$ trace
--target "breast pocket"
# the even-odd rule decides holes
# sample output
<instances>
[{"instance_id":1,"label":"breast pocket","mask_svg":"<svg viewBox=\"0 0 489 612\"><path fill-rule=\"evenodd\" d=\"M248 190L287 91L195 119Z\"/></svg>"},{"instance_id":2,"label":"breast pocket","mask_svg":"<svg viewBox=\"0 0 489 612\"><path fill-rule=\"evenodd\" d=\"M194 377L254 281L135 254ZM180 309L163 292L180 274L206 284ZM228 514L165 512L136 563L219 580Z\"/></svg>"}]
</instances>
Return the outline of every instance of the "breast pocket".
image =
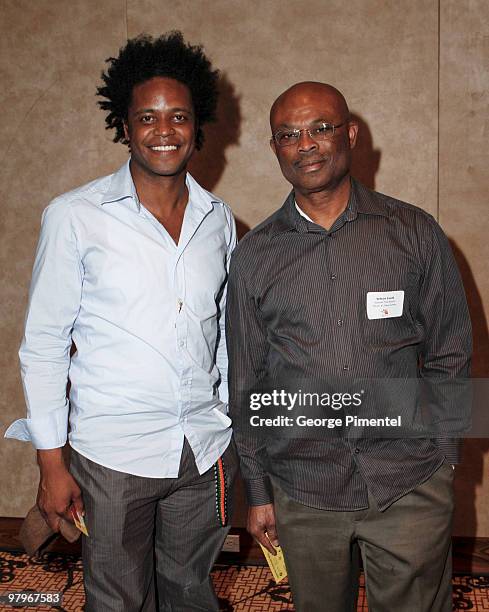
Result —
<instances>
[{"instance_id":1,"label":"breast pocket","mask_svg":"<svg viewBox=\"0 0 489 612\"><path fill-rule=\"evenodd\" d=\"M390 346L404 346L418 343L420 338L420 329L416 323L417 300L418 294L418 279L417 274L407 272L406 274L393 276L389 275L362 283L362 292L359 307L359 319L362 323L363 334L365 343L372 349Z\"/></svg>"}]
</instances>

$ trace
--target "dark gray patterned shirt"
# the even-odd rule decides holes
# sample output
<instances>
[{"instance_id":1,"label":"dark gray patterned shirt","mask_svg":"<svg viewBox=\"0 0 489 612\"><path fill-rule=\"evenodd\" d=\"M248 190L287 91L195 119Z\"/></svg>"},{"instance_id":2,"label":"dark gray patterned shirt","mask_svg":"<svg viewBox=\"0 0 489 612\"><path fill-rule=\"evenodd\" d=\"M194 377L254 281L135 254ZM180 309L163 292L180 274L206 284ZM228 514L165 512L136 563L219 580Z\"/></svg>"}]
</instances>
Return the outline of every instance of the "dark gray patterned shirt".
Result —
<instances>
[{"instance_id":1,"label":"dark gray patterned shirt","mask_svg":"<svg viewBox=\"0 0 489 612\"><path fill-rule=\"evenodd\" d=\"M293 191L281 209L245 236L234 252L227 292L227 336L229 359L230 415L233 420L243 476L251 506L271 502L269 473L294 500L313 507L334 510L354 510L368 507L367 487L371 492L382 510L431 476L443 462L457 463L457 444L447 440L413 439L309 440L276 438L265 445L242 428L240 419L247 407L242 405L242 391L265 377L308 379L346 376L360 378L468 377L471 352L471 327L462 282L447 239L437 222L422 209L370 190L352 178L351 194L347 208L328 231L307 220L296 211ZM370 320L366 313L366 292L382 292L404 290L403 316Z\"/></svg>"}]
</instances>

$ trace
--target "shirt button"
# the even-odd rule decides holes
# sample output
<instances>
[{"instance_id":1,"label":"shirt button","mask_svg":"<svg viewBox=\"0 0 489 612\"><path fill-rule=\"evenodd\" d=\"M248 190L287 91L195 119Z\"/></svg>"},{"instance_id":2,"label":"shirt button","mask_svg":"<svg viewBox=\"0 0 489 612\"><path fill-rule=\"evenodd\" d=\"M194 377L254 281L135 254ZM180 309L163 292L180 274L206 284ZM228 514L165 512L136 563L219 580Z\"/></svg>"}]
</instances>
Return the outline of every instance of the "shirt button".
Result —
<instances>
[{"instance_id":1,"label":"shirt button","mask_svg":"<svg viewBox=\"0 0 489 612\"><path fill-rule=\"evenodd\" d=\"M330 279L334 281L335 280L337 279L337 275L335 274L331 274Z\"/></svg>"},{"instance_id":2,"label":"shirt button","mask_svg":"<svg viewBox=\"0 0 489 612\"><path fill-rule=\"evenodd\" d=\"M360 449L359 448L355 448L354 452L356 453L354 454L358 454L360 453Z\"/></svg>"},{"instance_id":3,"label":"shirt button","mask_svg":"<svg viewBox=\"0 0 489 612\"><path fill-rule=\"evenodd\" d=\"M343 370L346 371L350 370L350 366L348 364L344 364L342 367Z\"/></svg>"},{"instance_id":4,"label":"shirt button","mask_svg":"<svg viewBox=\"0 0 489 612\"><path fill-rule=\"evenodd\" d=\"M179 346L183 348L185 346L185 342L184 341L180 341L179 344Z\"/></svg>"},{"instance_id":5,"label":"shirt button","mask_svg":"<svg viewBox=\"0 0 489 612\"><path fill-rule=\"evenodd\" d=\"M337 324L337 325L341 327L343 325L343 321L342 319L338 319Z\"/></svg>"}]
</instances>

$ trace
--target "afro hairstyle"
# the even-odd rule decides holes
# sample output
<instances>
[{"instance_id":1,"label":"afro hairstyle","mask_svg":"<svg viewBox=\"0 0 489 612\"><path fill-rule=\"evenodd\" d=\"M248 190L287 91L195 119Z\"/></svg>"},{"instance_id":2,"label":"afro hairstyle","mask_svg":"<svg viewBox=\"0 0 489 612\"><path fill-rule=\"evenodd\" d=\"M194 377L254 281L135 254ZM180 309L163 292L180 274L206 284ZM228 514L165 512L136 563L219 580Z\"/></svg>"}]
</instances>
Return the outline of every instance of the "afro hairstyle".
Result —
<instances>
[{"instance_id":1,"label":"afro hairstyle","mask_svg":"<svg viewBox=\"0 0 489 612\"><path fill-rule=\"evenodd\" d=\"M180 31L171 31L155 39L146 35L141 35L128 41L120 50L117 58L111 57L106 60L109 65L108 70L101 75L104 85L97 88L97 95L104 99L97 103L104 111L108 111L105 121L107 129L115 129L114 141L129 145L124 133L124 123L127 119L134 86L155 77L163 77L175 79L189 88L196 118L196 148L200 150L204 139L202 128L204 124L215 120L218 94L218 71L213 69L201 46L193 46L186 43Z\"/></svg>"}]
</instances>

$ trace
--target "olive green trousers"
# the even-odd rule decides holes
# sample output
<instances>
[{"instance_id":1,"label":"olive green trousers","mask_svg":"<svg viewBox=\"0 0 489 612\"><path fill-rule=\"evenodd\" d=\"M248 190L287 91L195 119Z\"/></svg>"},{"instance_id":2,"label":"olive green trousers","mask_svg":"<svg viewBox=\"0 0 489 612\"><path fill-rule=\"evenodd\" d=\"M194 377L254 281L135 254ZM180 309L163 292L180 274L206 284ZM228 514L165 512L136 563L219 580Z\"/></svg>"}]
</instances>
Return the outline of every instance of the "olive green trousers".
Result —
<instances>
[{"instance_id":1,"label":"olive green trousers","mask_svg":"<svg viewBox=\"0 0 489 612\"><path fill-rule=\"evenodd\" d=\"M296 612L355 612L358 592L359 558L361 554L364 569L369 612L452 612L451 576L451 533L453 506L453 468L444 463L428 480L381 512L369 494L369 509L357 511L328 511L305 506L295 501L274 484L274 499L278 536L284 552Z\"/></svg>"}]
</instances>

